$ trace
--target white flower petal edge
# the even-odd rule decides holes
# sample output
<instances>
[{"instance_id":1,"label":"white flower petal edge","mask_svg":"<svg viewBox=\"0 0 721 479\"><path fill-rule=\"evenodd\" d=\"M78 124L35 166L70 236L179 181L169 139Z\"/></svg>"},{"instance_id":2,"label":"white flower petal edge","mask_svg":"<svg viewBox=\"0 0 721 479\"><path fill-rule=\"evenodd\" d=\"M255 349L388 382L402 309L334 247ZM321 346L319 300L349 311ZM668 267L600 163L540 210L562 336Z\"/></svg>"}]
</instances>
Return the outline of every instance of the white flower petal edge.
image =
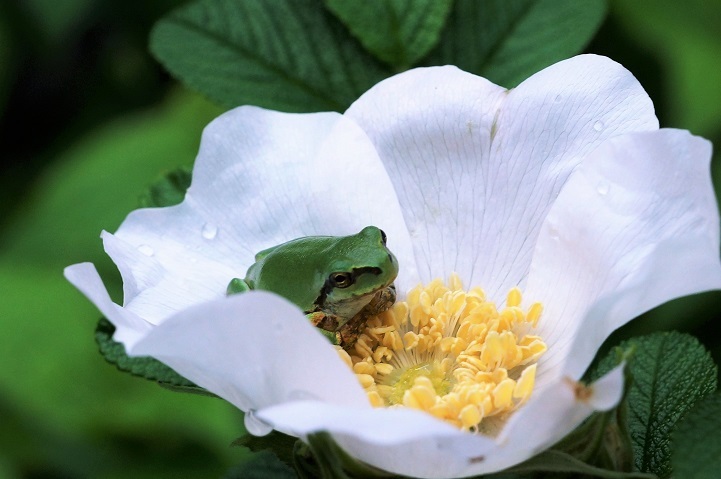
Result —
<instances>
[{"instance_id":1,"label":"white flower petal edge","mask_svg":"<svg viewBox=\"0 0 721 479\"><path fill-rule=\"evenodd\" d=\"M124 307L156 325L174 313L192 305L221 297L230 279L244 276L258 251L297 237L317 234L332 235L353 234L372 224L385 230L396 257L406 265L402 274L415 282L414 259L409 237L390 179L365 133L351 120L337 113L287 114L247 106L232 110L215 120L205 129L193 173L193 181L183 202L171 208L142 209L132 212L115 234L103 233L105 248L121 271L124 285Z\"/></svg>"},{"instance_id":2,"label":"white flower petal edge","mask_svg":"<svg viewBox=\"0 0 721 479\"><path fill-rule=\"evenodd\" d=\"M403 408L360 411L347 407L307 402L287 403L258 411L257 415L281 431L302 437L321 430L330 431L339 444L353 456L369 464L394 473L424 478L467 477L501 470L521 462L544 450L565 436L595 410L608 410L620 400L623 387L623 368L617 367L600 379L587 392L589 396L581 400L576 395L576 384L566 378L536 396L512 417L502 434L496 439L462 432L421 412Z\"/></svg>"},{"instance_id":3,"label":"white flower petal edge","mask_svg":"<svg viewBox=\"0 0 721 479\"><path fill-rule=\"evenodd\" d=\"M721 265L719 261L719 218L710 173L711 143L681 130L663 129L658 131L629 134L608 141L591 154L571 177L559 196L544 223L533 258L526 296L530 300L543 302L545 309L538 330L549 348L539 362L537 388L562 376L580 378L604 340L617 328L642 313L670 299L702 291L721 288Z\"/></svg>"},{"instance_id":4,"label":"white flower petal edge","mask_svg":"<svg viewBox=\"0 0 721 479\"><path fill-rule=\"evenodd\" d=\"M451 67L416 69L394 76L376 85L355 102L346 113L360 125L372 140L395 186L415 248L421 280L425 282L457 272L466 285L482 285L491 299L500 303L511 286L524 286L537 236L542 222L570 173L590 152L607 139L630 132L659 129L651 100L630 72L608 58L592 55L581 55L550 66L508 91L476 76ZM399 283L399 287L416 286Z\"/></svg>"},{"instance_id":5,"label":"white flower petal edge","mask_svg":"<svg viewBox=\"0 0 721 479\"><path fill-rule=\"evenodd\" d=\"M194 306L176 314L155 328L128 350L128 354L134 356L151 356L160 360L190 380L227 400L245 412L249 412L283 403L313 399L329 404L343 405L360 410L371 408L363 389L332 347L328 347L327 340L312 327L298 308L282 298L266 292L254 291ZM267 433L271 429L253 421L252 415L246 415L246 425L253 434Z\"/></svg>"}]
</instances>

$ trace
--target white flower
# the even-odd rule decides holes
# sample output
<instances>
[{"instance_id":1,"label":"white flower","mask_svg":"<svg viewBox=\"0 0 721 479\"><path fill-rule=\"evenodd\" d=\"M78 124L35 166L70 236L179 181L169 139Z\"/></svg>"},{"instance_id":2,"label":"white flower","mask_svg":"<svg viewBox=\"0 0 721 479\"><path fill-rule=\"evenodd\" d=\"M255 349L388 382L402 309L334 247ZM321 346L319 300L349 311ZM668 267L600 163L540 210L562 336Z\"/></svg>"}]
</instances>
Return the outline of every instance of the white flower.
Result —
<instances>
[{"instance_id":1,"label":"white flower","mask_svg":"<svg viewBox=\"0 0 721 479\"><path fill-rule=\"evenodd\" d=\"M606 58L586 54L555 64L509 91L453 67L415 69L387 79L368 91L345 113L287 114L244 106L224 114L206 128L186 199L180 206L131 212L116 234L102 233L105 247L124 279L124 306L113 304L92 264L67 267L66 275L117 327L115 338L125 344L129 354L153 356L247 412L248 429L259 434L271 427L298 436L325 429L354 457L391 472L422 477L468 476L499 470L523 461L562 438L594 410L611 408L620 398L623 377L617 369L579 395L578 381L608 334L637 315L672 298L720 287L718 214L709 174L711 143L681 130L660 129L649 97L628 70ZM300 236L353 234L368 224L384 228L402 269L396 283L401 299L413 286L456 272L465 285L484 287L488 299L502 305L510 288L518 286L527 300L544 304L536 332L548 346L537 365L535 386L528 402L503 421L493 435L467 432L412 408L372 408L356 377L296 307L269 293L255 292L224 298L229 279L243 276L257 251Z\"/></svg>"}]
</instances>

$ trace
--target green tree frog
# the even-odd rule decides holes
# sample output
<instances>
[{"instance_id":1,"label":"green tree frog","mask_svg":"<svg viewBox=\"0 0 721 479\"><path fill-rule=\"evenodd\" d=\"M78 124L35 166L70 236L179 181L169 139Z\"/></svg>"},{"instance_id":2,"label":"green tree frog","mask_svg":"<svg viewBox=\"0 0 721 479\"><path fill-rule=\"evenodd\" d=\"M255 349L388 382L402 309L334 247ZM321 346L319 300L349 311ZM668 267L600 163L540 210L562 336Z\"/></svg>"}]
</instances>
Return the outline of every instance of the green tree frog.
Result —
<instances>
[{"instance_id":1,"label":"green tree frog","mask_svg":"<svg viewBox=\"0 0 721 479\"><path fill-rule=\"evenodd\" d=\"M227 294L235 294L250 290L267 290L284 297L302 309L313 324L321 329L332 342L347 348L352 346L364 328L367 319L391 307L397 297L393 283L398 273L398 261L387 247L385 232L374 226L367 226L357 234L346 236L311 236L298 238L264 250L256 254L255 263L250 266L244 279L234 278L228 286Z\"/></svg>"}]
</instances>

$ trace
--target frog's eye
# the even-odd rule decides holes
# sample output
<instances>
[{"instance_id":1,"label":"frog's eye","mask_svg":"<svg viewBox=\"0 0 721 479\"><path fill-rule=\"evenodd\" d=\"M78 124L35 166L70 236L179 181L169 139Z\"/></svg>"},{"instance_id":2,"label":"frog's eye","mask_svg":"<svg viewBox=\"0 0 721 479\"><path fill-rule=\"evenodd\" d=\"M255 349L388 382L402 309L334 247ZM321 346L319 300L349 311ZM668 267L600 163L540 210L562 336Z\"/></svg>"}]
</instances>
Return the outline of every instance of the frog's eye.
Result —
<instances>
[{"instance_id":1,"label":"frog's eye","mask_svg":"<svg viewBox=\"0 0 721 479\"><path fill-rule=\"evenodd\" d=\"M380 232L383 245L386 245L387 240L387 236L386 234L383 230L379 230Z\"/></svg>"},{"instance_id":2,"label":"frog's eye","mask_svg":"<svg viewBox=\"0 0 721 479\"><path fill-rule=\"evenodd\" d=\"M354 283L354 278L352 274L347 272L334 272L329 277L329 281L332 287L339 288L346 288L350 286Z\"/></svg>"}]
</instances>

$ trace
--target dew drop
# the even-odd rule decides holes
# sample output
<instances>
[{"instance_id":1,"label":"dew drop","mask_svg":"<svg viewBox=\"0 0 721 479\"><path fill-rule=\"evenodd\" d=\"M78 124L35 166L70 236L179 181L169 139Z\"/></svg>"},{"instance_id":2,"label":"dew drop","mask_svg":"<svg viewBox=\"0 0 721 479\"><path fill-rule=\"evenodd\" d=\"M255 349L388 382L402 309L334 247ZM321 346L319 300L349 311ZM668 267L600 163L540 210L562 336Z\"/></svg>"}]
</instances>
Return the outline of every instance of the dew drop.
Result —
<instances>
[{"instance_id":1,"label":"dew drop","mask_svg":"<svg viewBox=\"0 0 721 479\"><path fill-rule=\"evenodd\" d=\"M258 436L262 436L266 435L272 431L272 426L258 418L255 414L254 410L250 409L245 415L244 420L245 427L247 431L253 435Z\"/></svg>"},{"instance_id":2,"label":"dew drop","mask_svg":"<svg viewBox=\"0 0 721 479\"><path fill-rule=\"evenodd\" d=\"M554 99L554 100L556 103L560 103L562 101L563 97L561 95L557 95Z\"/></svg>"},{"instance_id":3,"label":"dew drop","mask_svg":"<svg viewBox=\"0 0 721 479\"><path fill-rule=\"evenodd\" d=\"M601 195L607 195L610 189L610 184L607 182L602 182L597 185L597 192Z\"/></svg>"},{"instance_id":4,"label":"dew drop","mask_svg":"<svg viewBox=\"0 0 721 479\"><path fill-rule=\"evenodd\" d=\"M148 245L144 244L141 245L137 247L138 251L147 256L150 257L154 255L154 251L153 248Z\"/></svg>"},{"instance_id":5,"label":"dew drop","mask_svg":"<svg viewBox=\"0 0 721 479\"><path fill-rule=\"evenodd\" d=\"M548 234L549 232L549 237L555 241L559 241L560 237L560 235L559 231L555 225L550 225L549 227Z\"/></svg>"},{"instance_id":6,"label":"dew drop","mask_svg":"<svg viewBox=\"0 0 721 479\"><path fill-rule=\"evenodd\" d=\"M205 223L202 228L201 233L204 239L210 240L214 239L217 235L218 231L218 227L211 223Z\"/></svg>"},{"instance_id":7,"label":"dew drop","mask_svg":"<svg viewBox=\"0 0 721 479\"><path fill-rule=\"evenodd\" d=\"M604 127L604 124L600 121L596 121L593 126L593 129L598 132L602 131Z\"/></svg>"}]
</instances>

